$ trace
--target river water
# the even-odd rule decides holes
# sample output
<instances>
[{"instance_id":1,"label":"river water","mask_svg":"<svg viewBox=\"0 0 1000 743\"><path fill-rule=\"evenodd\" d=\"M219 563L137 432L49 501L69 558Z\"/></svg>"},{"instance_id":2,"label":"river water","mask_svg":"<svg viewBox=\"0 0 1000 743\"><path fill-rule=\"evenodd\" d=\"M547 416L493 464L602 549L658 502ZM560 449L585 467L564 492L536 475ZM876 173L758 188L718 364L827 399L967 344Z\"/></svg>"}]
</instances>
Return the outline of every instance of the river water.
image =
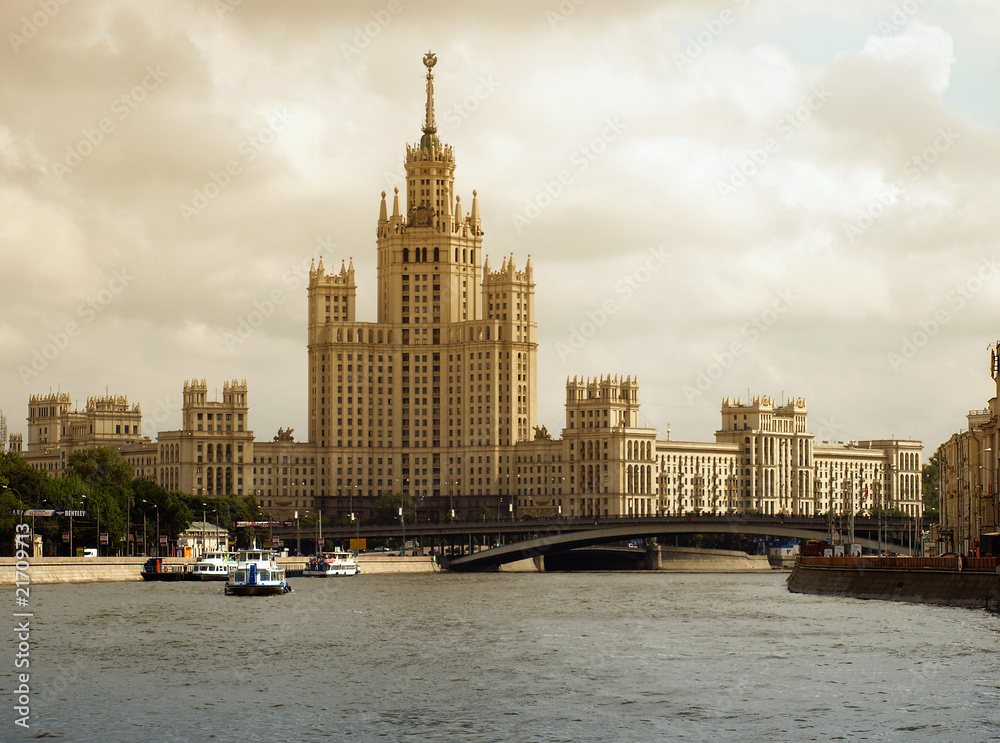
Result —
<instances>
[{"instance_id":1,"label":"river water","mask_svg":"<svg viewBox=\"0 0 1000 743\"><path fill-rule=\"evenodd\" d=\"M629 572L621 573L366 575L345 579L293 579L293 593L268 598L223 596L221 583L119 583L32 586L31 730L14 726L8 702L0 741L50 736L69 741L530 741L985 741L1000 738L1000 619L982 611L788 594L781 573L726 575ZM2 682L13 690L13 640Z\"/></svg>"}]
</instances>

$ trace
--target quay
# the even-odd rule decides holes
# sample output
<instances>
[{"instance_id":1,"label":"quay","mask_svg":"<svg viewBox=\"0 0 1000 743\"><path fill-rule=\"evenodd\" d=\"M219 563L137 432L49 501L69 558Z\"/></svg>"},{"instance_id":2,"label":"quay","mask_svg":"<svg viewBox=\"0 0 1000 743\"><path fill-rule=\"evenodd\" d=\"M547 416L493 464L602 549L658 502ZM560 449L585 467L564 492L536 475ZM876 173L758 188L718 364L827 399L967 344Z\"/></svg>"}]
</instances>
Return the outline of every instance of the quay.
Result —
<instances>
[{"instance_id":1,"label":"quay","mask_svg":"<svg viewBox=\"0 0 1000 743\"><path fill-rule=\"evenodd\" d=\"M786 583L790 592L850 597L862 599L876 599L980 608L997 611L1000 607L1000 569L997 556L971 557L835 557L799 556Z\"/></svg>"},{"instance_id":2,"label":"quay","mask_svg":"<svg viewBox=\"0 0 1000 743\"><path fill-rule=\"evenodd\" d=\"M148 558L142 557L29 557L28 577L31 584L85 583L92 582L141 581L142 568ZM414 573L429 573L441 571L434 558L429 556L407 556L368 554L362 554L357 558L363 574ZM15 584L17 559L8 557L0 558L0 586L10 586ZM308 561L308 557L277 558L280 565L284 565L290 577L300 573ZM164 565L173 568L185 568L189 571L196 560L190 558L163 558Z\"/></svg>"}]
</instances>

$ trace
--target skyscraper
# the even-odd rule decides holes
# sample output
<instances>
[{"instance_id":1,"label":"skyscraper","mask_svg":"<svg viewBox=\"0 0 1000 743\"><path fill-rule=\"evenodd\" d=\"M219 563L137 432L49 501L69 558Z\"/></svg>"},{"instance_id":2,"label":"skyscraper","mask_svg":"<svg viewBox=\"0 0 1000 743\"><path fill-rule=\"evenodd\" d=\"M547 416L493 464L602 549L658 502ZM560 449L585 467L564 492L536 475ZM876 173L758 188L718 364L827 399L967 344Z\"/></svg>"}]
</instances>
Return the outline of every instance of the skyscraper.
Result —
<instances>
[{"instance_id":1,"label":"skyscraper","mask_svg":"<svg viewBox=\"0 0 1000 743\"><path fill-rule=\"evenodd\" d=\"M410 493L419 508L451 493L482 496L510 492L512 445L531 438L536 421L536 325L534 321L534 287L530 257L523 269L516 268L513 257L505 257L495 272L483 254L483 232L477 191L472 192L471 209L465 213L455 186L455 154L438 137L434 113L434 54L428 53L423 60L426 67L426 101L420 141L405 148L406 193L393 192L391 213L383 191L377 221L377 322L357 321L355 309L356 285L353 261L328 274L322 260L311 269L308 293L309 441L319 457L319 492L328 497L375 496L388 489Z\"/></svg>"}]
</instances>

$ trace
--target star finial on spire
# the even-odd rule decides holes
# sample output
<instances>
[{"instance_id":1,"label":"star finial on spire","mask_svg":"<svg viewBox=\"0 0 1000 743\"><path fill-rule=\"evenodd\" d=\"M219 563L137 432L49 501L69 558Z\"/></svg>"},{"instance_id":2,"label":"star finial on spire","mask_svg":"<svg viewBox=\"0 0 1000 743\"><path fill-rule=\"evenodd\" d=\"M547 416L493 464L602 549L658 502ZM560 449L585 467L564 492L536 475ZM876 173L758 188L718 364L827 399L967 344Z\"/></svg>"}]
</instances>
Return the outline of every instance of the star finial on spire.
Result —
<instances>
[{"instance_id":1,"label":"star finial on spire","mask_svg":"<svg viewBox=\"0 0 1000 743\"><path fill-rule=\"evenodd\" d=\"M437 61L436 55L430 51L424 56L423 61L427 69L427 86L426 84L427 97L425 119L423 130L426 133L436 133L436 126L433 107L433 76L432 69L435 65Z\"/></svg>"}]
</instances>

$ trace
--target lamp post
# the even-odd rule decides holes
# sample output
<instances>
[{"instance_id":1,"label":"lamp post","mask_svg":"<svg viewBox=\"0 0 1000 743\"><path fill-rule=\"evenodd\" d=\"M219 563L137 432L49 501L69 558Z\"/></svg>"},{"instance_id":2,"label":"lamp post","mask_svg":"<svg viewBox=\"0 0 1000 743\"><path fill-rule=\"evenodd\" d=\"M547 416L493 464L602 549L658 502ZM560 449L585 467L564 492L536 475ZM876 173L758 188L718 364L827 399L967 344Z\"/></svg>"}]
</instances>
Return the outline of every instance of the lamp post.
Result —
<instances>
[{"instance_id":1,"label":"lamp post","mask_svg":"<svg viewBox=\"0 0 1000 743\"><path fill-rule=\"evenodd\" d=\"M10 490L16 494L18 498L20 510L19 519L23 521L24 513L23 499L19 491L7 485L3 485L2 488L6 490ZM33 557L34 555L34 522L32 523L31 542L32 546L31 551Z\"/></svg>"},{"instance_id":2,"label":"lamp post","mask_svg":"<svg viewBox=\"0 0 1000 743\"><path fill-rule=\"evenodd\" d=\"M322 533L322 511L318 509L317 514L317 526L318 530L317 545L317 554L318 554L324 551L324 547Z\"/></svg>"},{"instance_id":3,"label":"lamp post","mask_svg":"<svg viewBox=\"0 0 1000 743\"><path fill-rule=\"evenodd\" d=\"M73 515L72 511L75 510L75 503L73 503L74 508L70 510L70 517L69 540L69 556L71 557L75 556L73 549Z\"/></svg>"},{"instance_id":4,"label":"lamp post","mask_svg":"<svg viewBox=\"0 0 1000 743\"><path fill-rule=\"evenodd\" d=\"M405 534L405 526L404 509L402 504L399 508L399 515L401 523L402 535L402 546L400 551L400 555L405 556L406 545Z\"/></svg>"},{"instance_id":5,"label":"lamp post","mask_svg":"<svg viewBox=\"0 0 1000 743\"><path fill-rule=\"evenodd\" d=\"M95 503L95 508L97 516L96 520L97 532L97 541L96 545L97 549L97 555L100 556L100 518L99 505ZM87 500L88 496L87 495L83 495L82 498Z\"/></svg>"},{"instance_id":6,"label":"lamp post","mask_svg":"<svg viewBox=\"0 0 1000 743\"><path fill-rule=\"evenodd\" d=\"M157 519L156 534L156 551L155 556L159 558L159 518L158 505L148 501L144 500L142 501L148 505L152 505L156 510ZM145 540L145 508L144 510L144 542Z\"/></svg>"}]
</instances>

